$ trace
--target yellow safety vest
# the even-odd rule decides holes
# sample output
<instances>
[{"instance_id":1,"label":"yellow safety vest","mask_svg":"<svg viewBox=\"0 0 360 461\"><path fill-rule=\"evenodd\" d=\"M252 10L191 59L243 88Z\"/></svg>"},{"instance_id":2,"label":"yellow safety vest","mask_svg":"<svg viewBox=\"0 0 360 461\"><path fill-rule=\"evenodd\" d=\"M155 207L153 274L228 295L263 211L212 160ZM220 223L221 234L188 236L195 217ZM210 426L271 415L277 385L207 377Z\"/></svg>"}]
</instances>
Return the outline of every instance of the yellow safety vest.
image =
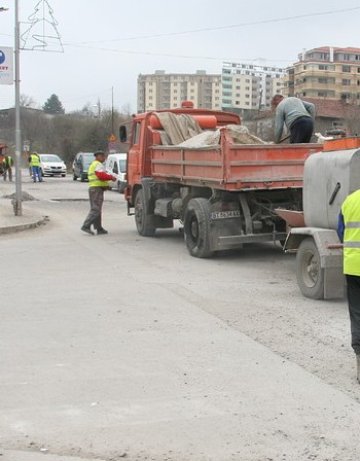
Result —
<instances>
[{"instance_id":1,"label":"yellow safety vest","mask_svg":"<svg viewBox=\"0 0 360 461\"><path fill-rule=\"evenodd\" d=\"M342 212L344 219L345 228L344 235L344 274L360 276L360 188L346 198L342 206Z\"/></svg>"},{"instance_id":2,"label":"yellow safety vest","mask_svg":"<svg viewBox=\"0 0 360 461\"><path fill-rule=\"evenodd\" d=\"M40 166L40 160L38 156L34 154L31 154L31 163L30 161L31 166Z\"/></svg>"},{"instance_id":3,"label":"yellow safety vest","mask_svg":"<svg viewBox=\"0 0 360 461\"><path fill-rule=\"evenodd\" d=\"M88 175L89 187L100 187L104 188L108 187L108 181L103 181L99 179L98 178L95 173L95 171L98 165L102 165L102 163L97 160L94 160L91 164L88 170Z\"/></svg>"}]
</instances>

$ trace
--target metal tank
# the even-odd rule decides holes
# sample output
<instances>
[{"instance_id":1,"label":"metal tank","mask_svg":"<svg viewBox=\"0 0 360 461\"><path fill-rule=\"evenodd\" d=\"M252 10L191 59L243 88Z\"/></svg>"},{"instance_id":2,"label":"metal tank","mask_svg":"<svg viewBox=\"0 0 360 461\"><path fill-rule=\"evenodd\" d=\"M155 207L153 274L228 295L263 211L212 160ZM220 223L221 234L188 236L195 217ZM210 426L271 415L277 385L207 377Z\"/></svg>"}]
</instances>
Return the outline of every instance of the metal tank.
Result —
<instances>
[{"instance_id":1,"label":"metal tank","mask_svg":"<svg viewBox=\"0 0 360 461\"><path fill-rule=\"evenodd\" d=\"M303 199L303 206L305 225L308 227L313 227L327 229L337 229L338 216L341 206L347 195L352 192L360 188L360 148L325 152L314 154L309 157L305 163L304 176Z\"/></svg>"}]
</instances>

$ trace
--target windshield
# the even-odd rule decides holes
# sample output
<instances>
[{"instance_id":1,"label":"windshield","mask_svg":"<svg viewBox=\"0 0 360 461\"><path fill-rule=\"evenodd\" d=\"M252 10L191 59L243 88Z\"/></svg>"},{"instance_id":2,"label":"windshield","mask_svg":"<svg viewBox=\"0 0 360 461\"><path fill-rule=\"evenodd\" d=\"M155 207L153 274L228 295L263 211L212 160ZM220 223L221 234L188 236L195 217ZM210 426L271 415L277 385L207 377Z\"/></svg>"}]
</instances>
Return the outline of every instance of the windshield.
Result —
<instances>
[{"instance_id":1,"label":"windshield","mask_svg":"<svg viewBox=\"0 0 360 461\"><path fill-rule=\"evenodd\" d=\"M83 162L84 166L89 167L90 165L95 159L93 154L89 154L91 155L83 155Z\"/></svg>"},{"instance_id":2,"label":"windshield","mask_svg":"<svg viewBox=\"0 0 360 461\"><path fill-rule=\"evenodd\" d=\"M54 155L43 155L43 153L40 157L42 162L57 162L55 163L64 162L58 157L60 156Z\"/></svg>"},{"instance_id":3,"label":"windshield","mask_svg":"<svg viewBox=\"0 0 360 461\"><path fill-rule=\"evenodd\" d=\"M126 159L122 159L120 160L119 161L120 171L121 173L125 173L126 171Z\"/></svg>"}]
</instances>

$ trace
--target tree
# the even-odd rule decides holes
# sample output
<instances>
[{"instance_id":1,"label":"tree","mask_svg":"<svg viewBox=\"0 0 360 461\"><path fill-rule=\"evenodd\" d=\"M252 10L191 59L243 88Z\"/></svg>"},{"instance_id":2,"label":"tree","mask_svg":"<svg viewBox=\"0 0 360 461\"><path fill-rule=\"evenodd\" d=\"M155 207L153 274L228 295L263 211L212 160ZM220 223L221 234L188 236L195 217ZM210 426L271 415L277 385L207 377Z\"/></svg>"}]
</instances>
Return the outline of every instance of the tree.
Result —
<instances>
[{"instance_id":1,"label":"tree","mask_svg":"<svg viewBox=\"0 0 360 461\"><path fill-rule=\"evenodd\" d=\"M57 115L66 113L57 95L56 94L52 94L47 100L43 106L43 109L45 113L52 114L57 114Z\"/></svg>"},{"instance_id":2,"label":"tree","mask_svg":"<svg viewBox=\"0 0 360 461\"><path fill-rule=\"evenodd\" d=\"M30 96L23 94L21 94L20 97L20 106L23 107L27 107L34 108L37 104L35 100Z\"/></svg>"}]
</instances>

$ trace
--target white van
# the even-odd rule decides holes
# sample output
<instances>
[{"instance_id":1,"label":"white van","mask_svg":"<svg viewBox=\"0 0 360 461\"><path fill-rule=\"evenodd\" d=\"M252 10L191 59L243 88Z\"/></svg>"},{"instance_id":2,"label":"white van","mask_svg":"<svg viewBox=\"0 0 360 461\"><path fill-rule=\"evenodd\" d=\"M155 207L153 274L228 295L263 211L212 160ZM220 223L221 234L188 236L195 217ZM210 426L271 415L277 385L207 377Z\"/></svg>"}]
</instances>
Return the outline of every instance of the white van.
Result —
<instances>
[{"instance_id":1,"label":"white van","mask_svg":"<svg viewBox=\"0 0 360 461\"><path fill-rule=\"evenodd\" d=\"M109 181L109 187L116 189L121 193L123 192L127 184L126 177L127 157L127 153L115 153L113 154L109 154L106 161L106 170L111 174L113 174L118 178L114 181Z\"/></svg>"}]
</instances>

